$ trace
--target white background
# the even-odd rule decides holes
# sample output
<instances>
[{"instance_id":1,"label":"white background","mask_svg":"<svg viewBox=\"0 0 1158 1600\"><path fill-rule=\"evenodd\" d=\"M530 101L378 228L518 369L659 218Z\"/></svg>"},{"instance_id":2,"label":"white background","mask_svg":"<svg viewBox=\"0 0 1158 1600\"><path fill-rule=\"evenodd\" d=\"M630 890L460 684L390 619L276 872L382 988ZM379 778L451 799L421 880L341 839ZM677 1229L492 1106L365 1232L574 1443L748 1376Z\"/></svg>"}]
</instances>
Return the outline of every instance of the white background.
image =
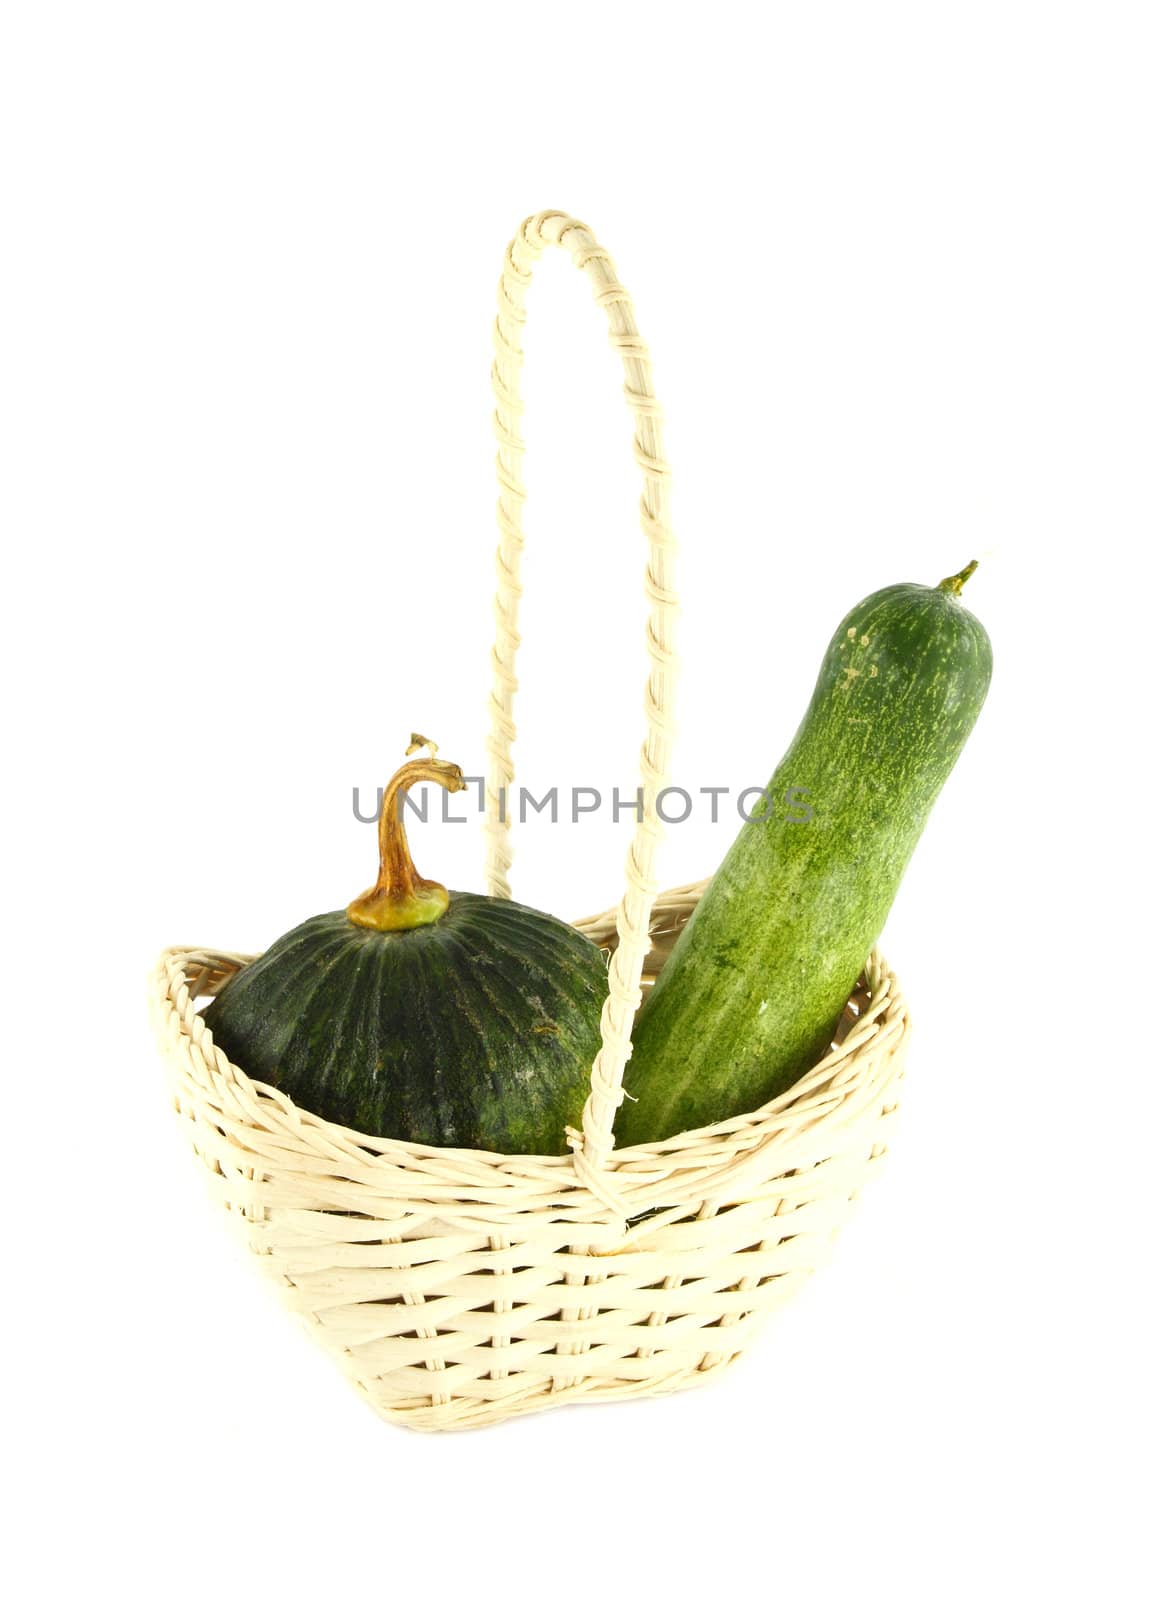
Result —
<instances>
[{"instance_id":1,"label":"white background","mask_svg":"<svg viewBox=\"0 0 1158 1600\"><path fill-rule=\"evenodd\" d=\"M1103 4L713 6L11 5L0 38L5 746L6 1443L17 1478L10 1592L299 1596L313 1593L996 1595L1153 1593L1154 894L1149 745L1153 732L1158 294L1156 58L1151 7ZM594 226L633 293L666 410L684 610L677 783L762 784L797 724L828 634L853 601L886 582L935 580L980 557L966 600L992 633L992 697L920 845L883 939L916 1014L905 1101L892 1155L826 1268L722 1382L684 1397L551 1413L471 1436L415 1437L377 1421L275 1303L210 1208L174 1122L144 1015L146 971L170 941L253 949L369 882L374 847L349 802L389 776L413 727L481 771L494 534L488 338L502 249L521 217L544 206L571 210ZM554 253L531 290L521 778L631 786L642 721L642 542L620 373L585 283ZM518 839L515 894L567 916L616 900L627 829L598 818L574 828L534 823ZM672 885L711 871L735 830L700 814L667 834L661 877ZM418 865L460 887L481 887L478 828L416 829Z\"/></svg>"}]
</instances>

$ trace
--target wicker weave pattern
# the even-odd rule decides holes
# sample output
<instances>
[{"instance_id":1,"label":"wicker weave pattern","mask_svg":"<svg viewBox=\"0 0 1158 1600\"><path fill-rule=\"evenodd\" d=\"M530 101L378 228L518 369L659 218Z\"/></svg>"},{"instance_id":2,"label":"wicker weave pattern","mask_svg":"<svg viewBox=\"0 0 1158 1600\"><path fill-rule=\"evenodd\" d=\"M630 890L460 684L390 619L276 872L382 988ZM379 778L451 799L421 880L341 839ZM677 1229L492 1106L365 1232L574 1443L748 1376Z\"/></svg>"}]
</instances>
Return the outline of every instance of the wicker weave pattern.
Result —
<instances>
[{"instance_id":1,"label":"wicker weave pattern","mask_svg":"<svg viewBox=\"0 0 1158 1600\"><path fill-rule=\"evenodd\" d=\"M156 974L156 1017L171 1068L175 1103L219 1199L237 1220L265 1271L374 1407L389 1419L425 1430L469 1428L566 1401L606 1400L697 1384L741 1353L764 1320L823 1260L851 1202L885 1148L888 1120L896 1104L908 1027L906 1006L885 963L874 953L840 1043L799 1083L760 1111L658 1144L613 1152L610 1170L635 1219L626 1228L580 1180L571 1160L433 1148L363 1136L303 1112L279 1091L251 1080L213 1046L195 1002L213 993L250 958L181 948L166 953ZM696 885L659 897L652 968L657 968L703 887ZM615 942L611 913L579 925L602 944Z\"/></svg>"},{"instance_id":2,"label":"wicker weave pattern","mask_svg":"<svg viewBox=\"0 0 1158 1600\"><path fill-rule=\"evenodd\" d=\"M645 804L628 856L626 892L619 908L576 925L609 953L609 992L582 1130L569 1130L570 1157L521 1156L428 1147L365 1136L302 1111L280 1091L250 1079L215 1046L198 1011L251 957L185 947L164 952L153 989L155 1022L171 1073L175 1105L214 1190L273 1282L376 1409L389 1419L426 1431L470 1428L549 1406L666 1391L704 1381L740 1354L766 1317L822 1260L850 1204L883 1152L908 1038L908 1012L892 973L875 951L823 1061L763 1109L661 1143L615 1150L612 1135L635 1009L702 893L702 882L656 895L652 861L660 829L654 801L669 772L674 655L668 484L649 360L610 260L584 226L558 212L527 219L509 249L500 290L494 373L500 478L497 625L491 703L487 879L490 892L506 896L510 851L501 792L511 784L522 497L518 337L532 262L548 243L566 247L591 280L624 363L644 488L640 515L648 542L647 733L640 760Z\"/></svg>"}]
</instances>

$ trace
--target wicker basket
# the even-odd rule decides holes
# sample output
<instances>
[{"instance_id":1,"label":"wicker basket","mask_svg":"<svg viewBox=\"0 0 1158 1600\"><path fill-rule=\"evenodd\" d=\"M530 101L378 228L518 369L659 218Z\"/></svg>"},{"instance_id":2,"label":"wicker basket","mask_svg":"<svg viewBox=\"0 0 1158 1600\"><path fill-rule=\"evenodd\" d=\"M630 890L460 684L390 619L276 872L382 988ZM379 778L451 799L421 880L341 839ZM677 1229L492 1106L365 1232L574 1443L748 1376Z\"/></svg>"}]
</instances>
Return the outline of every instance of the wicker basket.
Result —
<instances>
[{"instance_id":1,"label":"wicker basket","mask_svg":"<svg viewBox=\"0 0 1158 1600\"><path fill-rule=\"evenodd\" d=\"M617 910L576 924L611 954L602 1037L580 1130L568 1130L570 1157L511 1156L372 1138L301 1111L283 1093L250 1079L214 1046L197 1007L252 958L184 947L165 952L156 976L156 1021L173 1074L175 1105L220 1197L269 1275L375 1408L391 1420L427 1430L464 1429L547 1407L668 1391L704 1381L739 1355L763 1321L822 1260L853 1199L885 1148L888 1115L895 1109L908 1030L906 1006L890 970L875 951L826 1056L792 1088L755 1112L652 1145L615 1150L612 1133L635 1010L705 886L693 885L656 896L651 865L660 830L655 807L669 768L674 664L668 481L648 355L611 262L584 224L550 211L526 220L508 249L500 290L494 375L500 478L497 626L488 747L487 891L507 896L509 806L521 535L520 328L532 264L546 244L563 245L592 280L626 369L626 398L636 417L635 452L645 480L640 516L649 542L647 730L641 765L644 805L628 855L626 892Z\"/></svg>"}]
</instances>

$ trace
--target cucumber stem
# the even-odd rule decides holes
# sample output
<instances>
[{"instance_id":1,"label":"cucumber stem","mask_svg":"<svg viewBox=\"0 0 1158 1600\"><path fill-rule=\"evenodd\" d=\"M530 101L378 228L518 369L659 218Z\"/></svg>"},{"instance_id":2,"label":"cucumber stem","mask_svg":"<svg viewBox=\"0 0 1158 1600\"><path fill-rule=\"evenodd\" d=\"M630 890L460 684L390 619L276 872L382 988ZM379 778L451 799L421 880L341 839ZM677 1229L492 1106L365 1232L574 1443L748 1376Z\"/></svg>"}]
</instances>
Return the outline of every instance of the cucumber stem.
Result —
<instances>
[{"instance_id":1,"label":"cucumber stem","mask_svg":"<svg viewBox=\"0 0 1158 1600\"><path fill-rule=\"evenodd\" d=\"M431 756L406 762L393 776L383 793L378 832L380 867L376 884L348 905L346 915L351 924L379 931L398 931L436 922L445 912L449 903L449 892L439 883L422 878L414 867L402 818L401 796L417 782L433 781L452 794L466 787L461 767Z\"/></svg>"},{"instance_id":2,"label":"cucumber stem","mask_svg":"<svg viewBox=\"0 0 1158 1600\"><path fill-rule=\"evenodd\" d=\"M938 587L942 590L958 598L964 585L976 570L979 562L975 559L969 562L965 568L955 575L942 580Z\"/></svg>"}]
</instances>

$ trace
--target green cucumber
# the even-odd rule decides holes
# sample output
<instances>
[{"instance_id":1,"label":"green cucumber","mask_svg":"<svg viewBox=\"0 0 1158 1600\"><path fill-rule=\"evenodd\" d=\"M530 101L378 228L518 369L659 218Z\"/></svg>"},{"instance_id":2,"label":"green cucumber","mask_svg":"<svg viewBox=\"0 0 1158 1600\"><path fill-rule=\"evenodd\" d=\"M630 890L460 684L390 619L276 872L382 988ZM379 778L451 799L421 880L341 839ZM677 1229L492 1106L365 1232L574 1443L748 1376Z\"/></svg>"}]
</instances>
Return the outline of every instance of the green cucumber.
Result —
<instances>
[{"instance_id":1,"label":"green cucumber","mask_svg":"<svg viewBox=\"0 0 1158 1600\"><path fill-rule=\"evenodd\" d=\"M934 588L905 583L874 592L847 614L828 647L809 708L790 747L696 908L638 1016L615 1133L620 1146L651 1142L756 1109L791 1085L821 1058L886 918L929 813L978 716L990 683L991 649L987 633L957 597L977 564Z\"/></svg>"}]
</instances>

